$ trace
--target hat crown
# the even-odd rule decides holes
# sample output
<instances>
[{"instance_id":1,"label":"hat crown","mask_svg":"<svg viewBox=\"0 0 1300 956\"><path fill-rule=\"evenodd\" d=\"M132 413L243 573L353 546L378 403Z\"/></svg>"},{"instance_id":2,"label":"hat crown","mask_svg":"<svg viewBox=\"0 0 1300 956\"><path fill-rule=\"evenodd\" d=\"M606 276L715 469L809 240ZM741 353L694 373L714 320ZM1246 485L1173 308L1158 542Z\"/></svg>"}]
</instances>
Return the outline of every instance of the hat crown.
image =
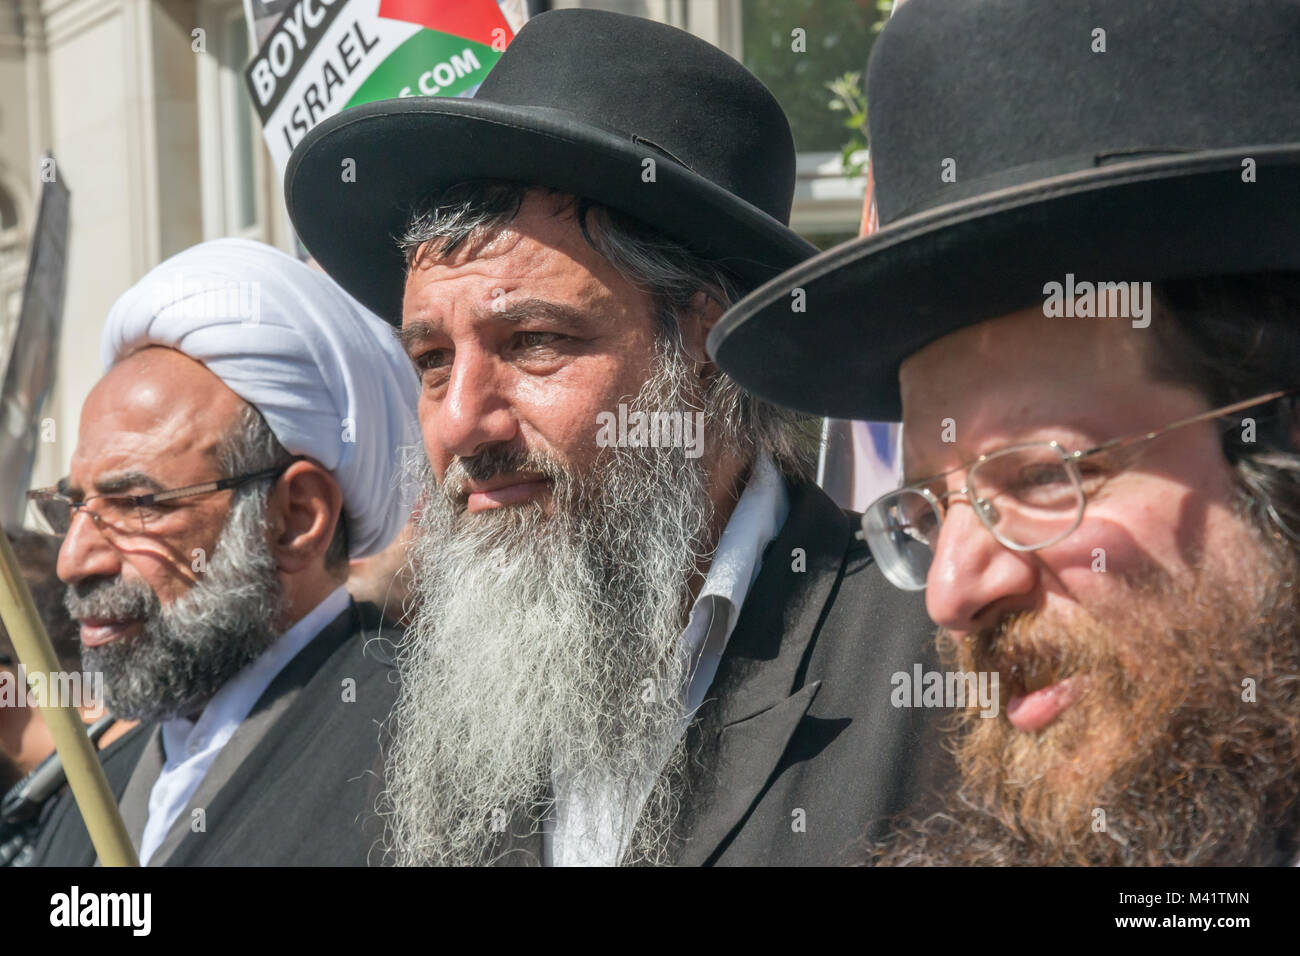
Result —
<instances>
[{"instance_id":1,"label":"hat crown","mask_svg":"<svg viewBox=\"0 0 1300 956\"><path fill-rule=\"evenodd\" d=\"M868 69L867 100L879 221L883 226L904 216L1000 188L1152 154L1300 142L1300 0L1083 0L1046 4L1039 0L909 0L891 19L874 46Z\"/></svg>"},{"instance_id":2,"label":"hat crown","mask_svg":"<svg viewBox=\"0 0 1300 956\"><path fill-rule=\"evenodd\" d=\"M729 55L690 33L644 18L588 9L563 9L540 14L526 23L485 79L473 98L510 106L564 111L580 121L632 139L657 163L675 161L785 224L789 222L795 174L795 150L789 124L777 101L757 77Z\"/></svg>"}]
</instances>

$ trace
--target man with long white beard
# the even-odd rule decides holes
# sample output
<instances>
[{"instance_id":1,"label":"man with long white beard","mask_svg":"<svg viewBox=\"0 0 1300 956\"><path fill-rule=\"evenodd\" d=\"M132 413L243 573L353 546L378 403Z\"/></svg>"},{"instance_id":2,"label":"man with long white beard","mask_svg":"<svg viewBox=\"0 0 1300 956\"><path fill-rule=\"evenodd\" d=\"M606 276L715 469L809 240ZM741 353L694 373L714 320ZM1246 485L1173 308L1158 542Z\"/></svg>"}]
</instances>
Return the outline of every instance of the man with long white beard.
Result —
<instances>
[{"instance_id":1,"label":"man with long white beard","mask_svg":"<svg viewBox=\"0 0 1300 956\"><path fill-rule=\"evenodd\" d=\"M962 781L943 811L917 818L868 854L876 864L1193 865L1294 863L1300 850L1300 490L1300 245L1300 4L1290 0L1145 0L1044 6L1031 0L907 0L873 48L867 83L880 231L803 264L740 303L715 328L709 350L723 367L760 394L793 407L903 424L905 484L866 509L864 535L889 578L902 589L924 592L950 672L1000 677L997 714L967 707L951 728ZM794 288L806 297L807 313L793 326L785 303ZM962 170L956 183L932 174L948 161ZM787 358L779 369L763 362L774 348Z\"/></svg>"},{"instance_id":2,"label":"man with long white beard","mask_svg":"<svg viewBox=\"0 0 1300 956\"><path fill-rule=\"evenodd\" d=\"M118 300L108 316L101 349L105 373L85 401L69 476L55 488L30 492L36 510L64 539L58 566L69 612L79 621L85 669L102 674L107 704L116 714L144 722L105 753L105 769L142 862L148 865L289 864L366 865L377 830L363 825L378 790L379 727L395 697L389 639L377 607L351 601L345 589L349 558L378 553L395 538L409 517L414 489L399 481L400 445L415 438L412 372L388 330L317 271L260 242L229 239L200 244L160 264ZM72 800L66 797L37 856L45 865L89 865L96 857Z\"/></svg>"},{"instance_id":3,"label":"man with long white beard","mask_svg":"<svg viewBox=\"0 0 1300 956\"><path fill-rule=\"evenodd\" d=\"M705 42L650 20L574 9L531 19L472 100L404 99L348 110L316 127L292 158L285 192L300 236L329 273L396 326L421 379L419 410L430 467L411 553L419 612L407 627L387 772L388 845L397 863L572 865L830 863L843 858L861 832L909 804L925 773L924 712L893 709L886 693L863 693L863 681L921 660L927 633L919 604L887 588L845 515L809 480L817 426L749 397L704 358L703 338L731 298L814 251L788 228L795 158L787 121L768 91L742 67ZM345 155L368 173L342 186L334 172Z\"/></svg>"}]
</instances>

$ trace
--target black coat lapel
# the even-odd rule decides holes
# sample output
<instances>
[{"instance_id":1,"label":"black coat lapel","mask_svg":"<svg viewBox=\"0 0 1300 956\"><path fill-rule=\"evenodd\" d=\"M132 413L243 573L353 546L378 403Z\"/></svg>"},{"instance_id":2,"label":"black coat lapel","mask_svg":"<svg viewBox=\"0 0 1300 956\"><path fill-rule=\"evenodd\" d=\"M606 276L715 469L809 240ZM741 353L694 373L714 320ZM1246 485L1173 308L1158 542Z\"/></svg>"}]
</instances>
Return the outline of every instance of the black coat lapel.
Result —
<instances>
[{"instance_id":1,"label":"black coat lapel","mask_svg":"<svg viewBox=\"0 0 1300 956\"><path fill-rule=\"evenodd\" d=\"M690 790L678 832L682 841L676 860L681 865L705 865L749 811L777 767L791 737L817 693L819 681L801 686L806 653L841 577L851 532L848 518L815 485L788 486L791 510L780 533L765 551L762 568L745 601L708 696L688 731L688 745L703 769L691 775Z\"/></svg>"},{"instance_id":2,"label":"black coat lapel","mask_svg":"<svg viewBox=\"0 0 1300 956\"><path fill-rule=\"evenodd\" d=\"M350 600L349 605L304 646L276 675L208 769L185 809L180 813L150 861L151 866L202 864L208 841L193 837L190 825L192 811L201 806L213 822L239 816L239 802L249 793L254 779L263 774L271 764L264 756L264 747L274 745L278 736L276 725L292 708L301 690L309 685L322 666L340 646L362 630L359 606Z\"/></svg>"}]
</instances>

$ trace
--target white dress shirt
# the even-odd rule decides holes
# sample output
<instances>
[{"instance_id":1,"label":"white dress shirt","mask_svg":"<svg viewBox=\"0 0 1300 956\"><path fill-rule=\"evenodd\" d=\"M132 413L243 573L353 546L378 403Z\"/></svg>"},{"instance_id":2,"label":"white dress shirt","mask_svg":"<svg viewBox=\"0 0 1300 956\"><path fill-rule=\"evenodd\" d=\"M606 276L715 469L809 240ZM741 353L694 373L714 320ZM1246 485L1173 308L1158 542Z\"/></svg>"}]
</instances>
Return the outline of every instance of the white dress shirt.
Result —
<instances>
[{"instance_id":1,"label":"white dress shirt","mask_svg":"<svg viewBox=\"0 0 1300 956\"><path fill-rule=\"evenodd\" d=\"M167 720L161 724L161 737L165 755L164 766L150 793L148 818L143 832L139 854L141 865L146 865L163 841L176 819L186 807L221 749L230 739L276 676L328 624L348 607L349 595L344 586L340 586L282 635L263 653L218 690L194 722L185 718Z\"/></svg>"},{"instance_id":2,"label":"white dress shirt","mask_svg":"<svg viewBox=\"0 0 1300 956\"><path fill-rule=\"evenodd\" d=\"M686 713L673 738L665 741L660 765L677 745L711 685L745 599L760 570L763 551L776 536L788 516L789 502L783 479L769 455L763 454L755 463L752 474L718 542L714 557L680 640L686 661L693 662L686 692ZM634 780L590 779L553 775L552 784L555 795L555 817L545 822L543 838L543 863L558 866L616 866L627 847L633 827L657 779L657 772Z\"/></svg>"}]
</instances>

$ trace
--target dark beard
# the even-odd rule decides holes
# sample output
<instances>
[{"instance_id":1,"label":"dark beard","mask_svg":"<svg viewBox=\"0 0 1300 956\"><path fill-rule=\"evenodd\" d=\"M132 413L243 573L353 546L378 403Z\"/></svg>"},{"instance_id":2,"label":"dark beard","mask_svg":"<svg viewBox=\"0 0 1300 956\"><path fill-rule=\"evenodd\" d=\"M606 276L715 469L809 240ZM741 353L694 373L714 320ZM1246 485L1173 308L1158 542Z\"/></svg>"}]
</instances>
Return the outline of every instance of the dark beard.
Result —
<instances>
[{"instance_id":1,"label":"dark beard","mask_svg":"<svg viewBox=\"0 0 1300 956\"><path fill-rule=\"evenodd\" d=\"M510 845L505 833L534 836L554 807L548 792L554 775L598 781L658 780L640 813L621 822L629 841L621 862L662 862L669 856L670 831L683 790L679 783L684 747L666 748L683 715L681 640L692 574L703 551L712 515L705 471L680 448L606 448L587 475L576 475L562 463L518 449L494 448L472 459L454 461L440 489L430 482L411 552L419 610L407 630L401 658L402 692L393 716L386 802L390 848L399 864L474 864L495 862ZM550 481L551 509L532 503L470 515L464 508L464 480L520 471L538 472ZM656 410L685 409L692 401L688 366L667 356L632 406Z\"/></svg>"},{"instance_id":2,"label":"dark beard","mask_svg":"<svg viewBox=\"0 0 1300 956\"><path fill-rule=\"evenodd\" d=\"M1054 677L1086 675L1082 695L1052 724L1035 734L1017 732L1003 716L982 720L975 708L955 717L955 743L962 785L943 813L906 822L868 854L874 865L1085 865L1128 866L1285 864L1295 859L1300 821L1300 604L1300 564L1289 547L1257 538L1260 580L1252 587L1210 578L1205 572L1183 586L1153 572L1125 585L1125 593L1080 621L1052 622L1030 612L1012 615L993 630L974 634L959 648L941 631L941 650L946 670L997 670L1006 696L1017 689L1010 664L1046 667Z\"/></svg>"},{"instance_id":3,"label":"dark beard","mask_svg":"<svg viewBox=\"0 0 1300 956\"><path fill-rule=\"evenodd\" d=\"M103 673L106 705L119 717L137 720L164 720L196 714L223 685L269 648L279 635L275 627L283 607L276 565L265 539L265 492L249 491L236 498L206 570L189 592L164 607L154 592L143 581L99 580L68 588L64 602L72 617L143 618L141 633L97 647L82 647L82 667L87 673Z\"/></svg>"}]
</instances>

